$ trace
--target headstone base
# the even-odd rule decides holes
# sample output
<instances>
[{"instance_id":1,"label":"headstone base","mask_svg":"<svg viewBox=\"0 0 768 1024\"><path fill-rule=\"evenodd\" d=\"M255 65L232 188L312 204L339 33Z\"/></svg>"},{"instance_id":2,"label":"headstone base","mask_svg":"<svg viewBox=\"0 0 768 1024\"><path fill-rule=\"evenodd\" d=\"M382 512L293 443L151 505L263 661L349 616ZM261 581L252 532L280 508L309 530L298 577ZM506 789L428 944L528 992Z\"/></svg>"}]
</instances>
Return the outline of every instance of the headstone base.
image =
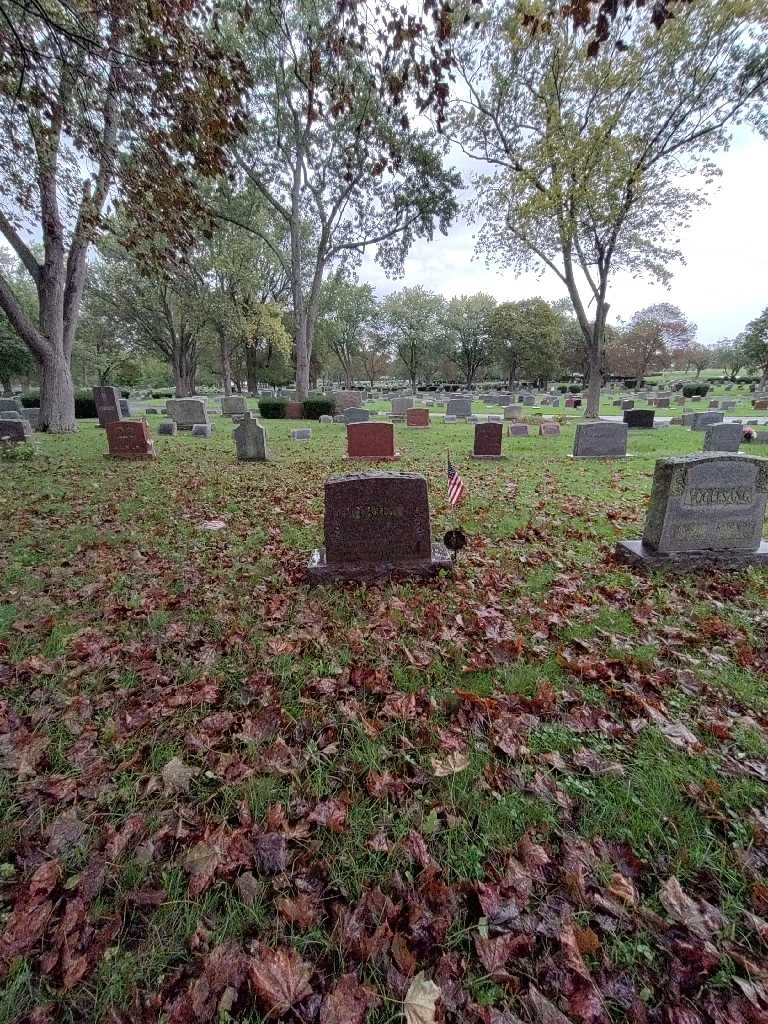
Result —
<instances>
[{"instance_id":1,"label":"headstone base","mask_svg":"<svg viewBox=\"0 0 768 1024\"><path fill-rule=\"evenodd\" d=\"M400 452L396 452L392 455L361 455L347 456L347 459L351 461L376 462L385 462L398 461L401 457Z\"/></svg>"},{"instance_id":2,"label":"headstone base","mask_svg":"<svg viewBox=\"0 0 768 1024\"><path fill-rule=\"evenodd\" d=\"M680 552L669 554L661 553L643 544L642 539L619 541L615 549L616 556L621 560L633 565L653 569L666 569L670 571L685 571L714 566L732 569L739 569L755 565L768 566L768 541L763 540L756 551L740 551L736 550L718 551Z\"/></svg>"},{"instance_id":3,"label":"headstone base","mask_svg":"<svg viewBox=\"0 0 768 1024\"><path fill-rule=\"evenodd\" d=\"M156 458L157 456L156 452L147 453L134 453L126 452L124 453L107 453L103 456L109 459L132 460L150 460Z\"/></svg>"},{"instance_id":4,"label":"headstone base","mask_svg":"<svg viewBox=\"0 0 768 1024\"><path fill-rule=\"evenodd\" d=\"M504 454L494 455L481 455L472 453L471 458L478 460L493 460L497 461L500 460L504 460L508 457Z\"/></svg>"},{"instance_id":5,"label":"headstone base","mask_svg":"<svg viewBox=\"0 0 768 1024\"><path fill-rule=\"evenodd\" d=\"M568 453L567 457L576 461L587 461L602 460L621 461L635 457L635 453L627 453L623 455L576 455Z\"/></svg>"},{"instance_id":6,"label":"headstone base","mask_svg":"<svg viewBox=\"0 0 768 1024\"><path fill-rule=\"evenodd\" d=\"M371 562L367 563L343 562L329 564L326 560L325 547L319 548L312 552L307 568L307 572L310 582L319 582L349 580L362 582L394 576L424 579L434 577L440 570L453 571L453 563L450 553L443 543L432 542L431 558L402 562Z\"/></svg>"}]
</instances>

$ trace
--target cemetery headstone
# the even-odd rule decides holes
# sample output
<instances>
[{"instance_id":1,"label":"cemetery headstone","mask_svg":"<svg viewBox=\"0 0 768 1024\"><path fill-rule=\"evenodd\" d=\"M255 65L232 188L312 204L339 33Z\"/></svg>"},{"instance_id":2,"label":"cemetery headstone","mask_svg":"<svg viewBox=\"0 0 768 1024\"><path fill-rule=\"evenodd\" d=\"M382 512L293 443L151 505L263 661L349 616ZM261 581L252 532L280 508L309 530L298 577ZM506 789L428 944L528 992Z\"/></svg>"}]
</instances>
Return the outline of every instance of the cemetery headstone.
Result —
<instances>
[{"instance_id":1,"label":"cemetery headstone","mask_svg":"<svg viewBox=\"0 0 768 1024\"><path fill-rule=\"evenodd\" d=\"M626 457L627 449L628 428L625 423L595 421L577 424L574 442L573 457L578 458L621 458Z\"/></svg>"},{"instance_id":2,"label":"cemetery headstone","mask_svg":"<svg viewBox=\"0 0 768 1024\"><path fill-rule=\"evenodd\" d=\"M370 413L368 410L358 407L349 407L342 412L343 422L347 423L366 422L370 420Z\"/></svg>"},{"instance_id":3,"label":"cemetery headstone","mask_svg":"<svg viewBox=\"0 0 768 1024\"><path fill-rule=\"evenodd\" d=\"M233 432L236 447L237 461L265 461L269 459L266 430L248 410Z\"/></svg>"},{"instance_id":4,"label":"cemetery headstone","mask_svg":"<svg viewBox=\"0 0 768 1024\"><path fill-rule=\"evenodd\" d=\"M362 403L363 396L361 392L351 391L336 391L331 393L330 397L334 401L337 413L341 413L346 409L352 407L359 407Z\"/></svg>"},{"instance_id":5,"label":"cemetery headstone","mask_svg":"<svg viewBox=\"0 0 768 1024\"><path fill-rule=\"evenodd\" d=\"M443 422L448 424L457 422L457 417L454 415L445 414L443 418Z\"/></svg>"},{"instance_id":6,"label":"cemetery headstone","mask_svg":"<svg viewBox=\"0 0 768 1024\"><path fill-rule=\"evenodd\" d=\"M14 398L2 397L0 400L0 414L7 412L17 412L21 414L23 410L21 403L18 399Z\"/></svg>"},{"instance_id":7,"label":"cemetery headstone","mask_svg":"<svg viewBox=\"0 0 768 1024\"><path fill-rule=\"evenodd\" d=\"M743 437L743 429L741 423L719 423L706 427L703 447L703 451L738 452Z\"/></svg>"},{"instance_id":8,"label":"cemetery headstone","mask_svg":"<svg viewBox=\"0 0 768 1024\"><path fill-rule=\"evenodd\" d=\"M522 416L523 408L521 404L513 404L504 407L503 411L504 419L513 421L518 419Z\"/></svg>"},{"instance_id":9,"label":"cemetery headstone","mask_svg":"<svg viewBox=\"0 0 768 1024\"><path fill-rule=\"evenodd\" d=\"M121 395L118 388L109 386L94 386L92 390L100 427L104 428L108 423L119 421L123 418L120 405Z\"/></svg>"},{"instance_id":10,"label":"cemetery headstone","mask_svg":"<svg viewBox=\"0 0 768 1024\"><path fill-rule=\"evenodd\" d=\"M694 413L692 421L690 425L692 430L696 431L705 429L714 424L722 423L725 415L721 412L710 411L712 412L706 412Z\"/></svg>"},{"instance_id":11,"label":"cemetery headstone","mask_svg":"<svg viewBox=\"0 0 768 1024\"><path fill-rule=\"evenodd\" d=\"M623 412L623 420L629 429L652 429L654 425L655 410L651 409L630 409Z\"/></svg>"},{"instance_id":12,"label":"cemetery headstone","mask_svg":"<svg viewBox=\"0 0 768 1024\"><path fill-rule=\"evenodd\" d=\"M560 436L560 427L559 423L552 421L542 421L539 427L539 436Z\"/></svg>"},{"instance_id":13,"label":"cemetery headstone","mask_svg":"<svg viewBox=\"0 0 768 1024\"><path fill-rule=\"evenodd\" d=\"M292 400L287 402L285 410L285 418L294 420L303 418L303 403L293 400Z\"/></svg>"},{"instance_id":14,"label":"cemetery headstone","mask_svg":"<svg viewBox=\"0 0 768 1024\"><path fill-rule=\"evenodd\" d=\"M529 424L510 422L507 427L507 432L508 436L529 436Z\"/></svg>"},{"instance_id":15,"label":"cemetery headstone","mask_svg":"<svg viewBox=\"0 0 768 1024\"><path fill-rule=\"evenodd\" d=\"M420 474L410 473L375 472L332 476L325 481L324 547L313 552L307 567L310 580L321 581L340 579L363 580L396 574L423 577L433 576L441 569L451 570L452 566L450 554L443 544L432 542L426 478ZM360 425L351 425L349 430L360 429Z\"/></svg>"},{"instance_id":16,"label":"cemetery headstone","mask_svg":"<svg viewBox=\"0 0 768 1024\"><path fill-rule=\"evenodd\" d=\"M413 408L406 411L406 423L409 428L428 428L430 425L430 414L428 409Z\"/></svg>"},{"instance_id":17,"label":"cemetery headstone","mask_svg":"<svg viewBox=\"0 0 768 1024\"><path fill-rule=\"evenodd\" d=\"M446 407L446 415L454 416L457 418L467 418L472 414L471 399L467 398L453 398L448 400Z\"/></svg>"},{"instance_id":18,"label":"cemetery headstone","mask_svg":"<svg viewBox=\"0 0 768 1024\"><path fill-rule=\"evenodd\" d=\"M476 459L502 459L502 423L479 423L475 425L473 450L472 457Z\"/></svg>"},{"instance_id":19,"label":"cemetery headstone","mask_svg":"<svg viewBox=\"0 0 768 1024\"><path fill-rule=\"evenodd\" d=\"M162 421L158 426L158 435L175 436L178 430L177 425L173 420Z\"/></svg>"},{"instance_id":20,"label":"cemetery headstone","mask_svg":"<svg viewBox=\"0 0 768 1024\"><path fill-rule=\"evenodd\" d=\"M114 420L106 424L109 457L125 459L149 459L155 457L154 445L150 434L149 427L145 420Z\"/></svg>"},{"instance_id":21,"label":"cemetery headstone","mask_svg":"<svg viewBox=\"0 0 768 1024\"><path fill-rule=\"evenodd\" d=\"M13 419L7 418L0 412L0 442L5 443L13 443L26 442L28 438L32 433L32 429L27 420L21 417Z\"/></svg>"},{"instance_id":22,"label":"cemetery headstone","mask_svg":"<svg viewBox=\"0 0 768 1024\"><path fill-rule=\"evenodd\" d=\"M319 418L319 422L325 424L329 424L334 422L334 416L326 414L322 414Z\"/></svg>"},{"instance_id":23,"label":"cemetery headstone","mask_svg":"<svg viewBox=\"0 0 768 1024\"><path fill-rule=\"evenodd\" d=\"M299 428L291 431L291 439L294 441L306 441L310 440L312 435L311 428Z\"/></svg>"},{"instance_id":24,"label":"cemetery headstone","mask_svg":"<svg viewBox=\"0 0 768 1024\"><path fill-rule=\"evenodd\" d=\"M414 404L414 398L410 396L391 399L391 413L395 416L404 416L409 409L413 408Z\"/></svg>"},{"instance_id":25,"label":"cemetery headstone","mask_svg":"<svg viewBox=\"0 0 768 1024\"><path fill-rule=\"evenodd\" d=\"M204 425L209 424L207 405L207 398L201 397L191 397L187 398L168 399L166 403L166 414L176 422L179 431L191 431L195 425ZM156 409L146 409L147 413L151 412L156 413Z\"/></svg>"},{"instance_id":26,"label":"cemetery headstone","mask_svg":"<svg viewBox=\"0 0 768 1024\"><path fill-rule=\"evenodd\" d=\"M237 395L233 396L225 397L221 399L222 414L225 416L241 416L245 415L247 411L247 403L244 395Z\"/></svg>"},{"instance_id":27,"label":"cemetery headstone","mask_svg":"<svg viewBox=\"0 0 768 1024\"><path fill-rule=\"evenodd\" d=\"M212 436L213 427L211 423L205 424L195 424L192 426L191 433L193 437L201 437L208 438Z\"/></svg>"},{"instance_id":28,"label":"cemetery headstone","mask_svg":"<svg viewBox=\"0 0 768 1024\"><path fill-rule=\"evenodd\" d=\"M376 461L391 461L399 458L399 454L395 451L394 428L393 423L383 422L371 422L369 423L355 423L347 425L347 453L349 458L358 459L366 459Z\"/></svg>"},{"instance_id":29,"label":"cemetery headstone","mask_svg":"<svg viewBox=\"0 0 768 1024\"><path fill-rule=\"evenodd\" d=\"M737 568L753 564L768 564L768 542L761 539L768 489L768 459L734 453L717 452L662 459L656 463L649 506L642 540L621 541L617 546L617 555L630 562L655 568L691 568L714 563L727 567Z\"/></svg>"}]
</instances>

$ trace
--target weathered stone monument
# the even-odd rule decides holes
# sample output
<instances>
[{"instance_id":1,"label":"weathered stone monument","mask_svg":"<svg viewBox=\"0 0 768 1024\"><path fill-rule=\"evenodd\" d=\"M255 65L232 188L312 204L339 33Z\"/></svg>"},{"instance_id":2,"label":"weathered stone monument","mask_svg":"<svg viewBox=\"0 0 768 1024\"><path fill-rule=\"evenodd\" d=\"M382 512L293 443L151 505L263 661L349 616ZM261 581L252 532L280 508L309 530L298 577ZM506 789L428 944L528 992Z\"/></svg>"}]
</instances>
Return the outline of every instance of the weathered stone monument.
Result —
<instances>
[{"instance_id":1,"label":"weathered stone monument","mask_svg":"<svg viewBox=\"0 0 768 1024\"><path fill-rule=\"evenodd\" d=\"M175 436L178 429L176 423L172 420L170 420L161 422L158 426L158 435Z\"/></svg>"},{"instance_id":2,"label":"weathered stone monument","mask_svg":"<svg viewBox=\"0 0 768 1024\"><path fill-rule=\"evenodd\" d=\"M508 421L514 421L520 419L523 414L523 407L519 404L512 404L504 407L503 410L504 419Z\"/></svg>"},{"instance_id":3,"label":"weathered stone monument","mask_svg":"<svg viewBox=\"0 0 768 1024\"><path fill-rule=\"evenodd\" d=\"M209 420L207 406L207 397L191 397L189 398L168 399L166 403L166 414L175 421L180 431L191 431L194 425L209 425Z\"/></svg>"},{"instance_id":4,"label":"weathered stone monument","mask_svg":"<svg viewBox=\"0 0 768 1024\"><path fill-rule=\"evenodd\" d=\"M370 411L359 407L349 407L341 414L343 422L347 424L361 422L368 422L370 419Z\"/></svg>"},{"instance_id":5,"label":"weathered stone monument","mask_svg":"<svg viewBox=\"0 0 768 1024\"><path fill-rule=\"evenodd\" d=\"M768 491L768 459L740 454L739 453L701 453L659 460L656 464L643 539L618 542L616 551L619 557L629 562L654 568L694 568L700 565L714 564L736 568L754 564L768 564L768 542L761 539Z\"/></svg>"},{"instance_id":6,"label":"weathered stone monument","mask_svg":"<svg viewBox=\"0 0 768 1024\"><path fill-rule=\"evenodd\" d=\"M391 401L391 414L394 416L405 416L408 410L414 407L414 398L410 396L393 398Z\"/></svg>"},{"instance_id":7,"label":"weathered stone monument","mask_svg":"<svg viewBox=\"0 0 768 1024\"><path fill-rule=\"evenodd\" d=\"M724 419L724 413L715 411L694 413L690 425L691 429L695 431L704 430L708 427L714 424L722 423Z\"/></svg>"},{"instance_id":8,"label":"weathered stone monument","mask_svg":"<svg viewBox=\"0 0 768 1024\"><path fill-rule=\"evenodd\" d=\"M310 441L312 435L311 428L299 428L290 431L292 441Z\"/></svg>"},{"instance_id":9,"label":"weathered stone monument","mask_svg":"<svg viewBox=\"0 0 768 1024\"><path fill-rule=\"evenodd\" d=\"M476 459L502 459L502 442L503 428L501 423L476 423L474 431L474 443L472 457Z\"/></svg>"},{"instance_id":10,"label":"weathered stone monument","mask_svg":"<svg viewBox=\"0 0 768 1024\"><path fill-rule=\"evenodd\" d=\"M539 435L544 436L553 437L560 436L560 427L559 423L552 421L542 421L539 426Z\"/></svg>"},{"instance_id":11,"label":"weathered stone monument","mask_svg":"<svg viewBox=\"0 0 768 1024\"><path fill-rule=\"evenodd\" d=\"M21 402L17 398L2 397L0 400L0 414L7 412L15 412L22 414L23 411Z\"/></svg>"},{"instance_id":12,"label":"weathered stone monument","mask_svg":"<svg viewBox=\"0 0 768 1024\"><path fill-rule=\"evenodd\" d=\"M191 433L193 437L199 437L208 438L212 436L213 426L210 422L205 424L194 424L191 429Z\"/></svg>"},{"instance_id":13,"label":"weathered stone monument","mask_svg":"<svg viewBox=\"0 0 768 1024\"><path fill-rule=\"evenodd\" d=\"M120 421L123 417L121 409L121 394L118 388L110 386L94 386L92 390L100 427L105 428L108 423Z\"/></svg>"},{"instance_id":14,"label":"weathered stone monument","mask_svg":"<svg viewBox=\"0 0 768 1024\"><path fill-rule=\"evenodd\" d=\"M366 459L374 461L390 461L399 459L399 453L395 452L394 429L393 424L388 422L370 422L368 423L352 423L347 426L347 453L349 458L356 459Z\"/></svg>"},{"instance_id":15,"label":"weathered stone monument","mask_svg":"<svg viewBox=\"0 0 768 1024\"><path fill-rule=\"evenodd\" d=\"M509 422L507 428L507 435L511 437L516 436L529 436L529 428L528 424L523 423Z\"/></svg>"},{"instance_id":16,"label":"weathered stone monument","mask_svg":"<svg viewBox=\"0 0 768 1024\"><path fill-rule=\"evenodd\" d=\"M245 397L241 395L233 395L235 396L223 397L221 401L222 410L222 414L229 417L236 416L244 416L247 412L247 403Z\"/></svg>"},{"instance_id":17,"label":"weathered stone monument","mask_svg":"<svg viewBox=\"0 0 768 1024\"><path fill-rule=\"evenodd\" d=\"M13 443L26 442L32 433L32 428L29 422L24 418L17 414L18 418L5 418L10 416L10 413L4 414L0 412L0 443Z\"/></svg>"},{"instance_id":18,"label":"weathered stone monument","mask_svg":"<svg viewBox=\"0 0 768 1024\"><path fill-rule=\"evenodd\" d=\"M472 403L470 398L453 398L448 400L446 407L446 415L453 416L457 418L466 418L472 414Z\"/></svg>"},{"instance_id":19,"label":"weathered stone monument","mask_svg":"<svg viewBox=\"0 0 768 1024\"><path fill-rule=\"evenodd\" d=\"M266 430L250 412L248 410L233 432L236 447L237 461L267 461L269 457L267 446Z\"/></svg>"},{"instance_id":20,"label":"weathered stone monument","mask_svg":"<svg viewBox=\"0 0 768 1024\"><path fill-rule=\"evenodd\" d=\"M155 457L154 445L150 433L148 423L144 420L118 420L106 423L106 430L109 450L108 457L124 459L150 459Z\"/></svg>"},{"instance_id":21,"label":"weathered stone monument","mask_svg":"<svg viewBox=\"0 0 768 1024\"><path fill-rule=\"evenodd\" d=\"M375 472L331 476L325 481L324 547L312 552L307 571L311 580L364 580L396 574L420 577L434 576L440 569L451 570L451 556L443 544L432 543L426 478L416 473Z\"/></svg>"},{"instance_id":22,"label":"weathered stone monument","mask_svg":"<svg viewBox=\"0 0 768 1024\"><path fill-rule=\"evenodd\" d=\"M336 413L342 413L345 409L362 405L363 396L361 392L353 391L337 391L331 393L330 397L335 402Z\"/></svg>"},{"instance_id":23,"label":"weathered stone monument","mask_svg":"<svg viewBox=\"0 0 768 1024\"><path fill-rule=\"evenodd\" d=\"M628 426L624 423L600 421L577 423L572 456L576 458L625 458L627 453Z\"/></svg>"},{"instance_id":24,"label":"weathered stone monument","mask_svg":"<svg viewBox=\"0 0 768 1024\"><path fill-rule=\"evenodd\" d=\"M738 452L743 436L743 426L739 423L719 423L706 427L703 447L703 451Z\"/></svg>"}]
</instances>

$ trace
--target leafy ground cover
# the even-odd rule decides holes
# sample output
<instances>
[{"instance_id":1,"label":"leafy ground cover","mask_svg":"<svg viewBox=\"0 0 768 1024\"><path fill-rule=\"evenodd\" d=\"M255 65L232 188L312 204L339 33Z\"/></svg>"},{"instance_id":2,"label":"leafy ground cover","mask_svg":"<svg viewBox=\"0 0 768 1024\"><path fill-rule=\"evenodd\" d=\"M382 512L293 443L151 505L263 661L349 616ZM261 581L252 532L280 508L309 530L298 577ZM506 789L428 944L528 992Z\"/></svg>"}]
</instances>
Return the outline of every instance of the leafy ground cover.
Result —
<instances>
[{"instance_id":1,"label":"leafy ground cover","mask_svg":"<svg viewBox=\"0 0 768 1024\"><path fill-rule=\"evenodd\" d=\"M694 450L701 437L679 428L632 433L627 462L572 462L572 424L557 438L505 438L506 462L469 461L471 426L396 427L403 468L428 476L435 536L460 521L472 539L453 578L418 586L405 582L308 588L302 574L309 550L322 541L322 479L346 469L343 428L314 425L310 444L290 443L291 423L269 422L271 464L237 465L228 422L219 418L211 440L157 437L158 460L137 465L106 460L104 432L87 423L75 437L38 437L31 462L1 463L0 748L0 1021L247 1022L543 1024L743 1024L768 1020L768 612L764 571L648 577L613 560L615 539L640 535L655 457ZM470 495L457 516L446 507L445 454L450 446Z\"/></svg>"}]
</instances>

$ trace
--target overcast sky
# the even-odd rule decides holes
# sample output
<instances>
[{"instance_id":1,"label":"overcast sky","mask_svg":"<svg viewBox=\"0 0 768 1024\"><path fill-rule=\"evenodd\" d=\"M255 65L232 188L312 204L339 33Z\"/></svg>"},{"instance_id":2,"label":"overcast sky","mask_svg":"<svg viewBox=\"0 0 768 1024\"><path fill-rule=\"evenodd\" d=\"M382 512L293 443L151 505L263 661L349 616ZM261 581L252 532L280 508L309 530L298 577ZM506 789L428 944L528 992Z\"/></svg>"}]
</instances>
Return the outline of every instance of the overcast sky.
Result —
<instances>
[{"instance_id":1,"label":"overcast sky","mask_svg":"<svg viewBox=\"0 0 768 1024\"><path fill-rule=\"evenodd\" d=\"M712 193L710 204L696 211L687 230L682 234L680 248L687 262L674 267L670 288L617 273L608 289L612 320L630 317L634 311L659 300L677 304L698 327L698 340L709 345L724 337L733 337L768 305L768 142L749 129L739 128L732 145L718 160L723 172ZM549 269L540 278L533 274L518 275L511 271L497 272L475 257L471 228L461 220L452 227L447 236L438 235L431 243L418 241L409 253L403 279L388 279L372 257L365 256L359 275L360 281L372 283L380 295L407 286L419 285L449 297L481 291L489 292L502 302L538 295L553 301L566 295L564 286ZM465 183L469 176L461 165Z\"/></svg>"}]
</instances>

